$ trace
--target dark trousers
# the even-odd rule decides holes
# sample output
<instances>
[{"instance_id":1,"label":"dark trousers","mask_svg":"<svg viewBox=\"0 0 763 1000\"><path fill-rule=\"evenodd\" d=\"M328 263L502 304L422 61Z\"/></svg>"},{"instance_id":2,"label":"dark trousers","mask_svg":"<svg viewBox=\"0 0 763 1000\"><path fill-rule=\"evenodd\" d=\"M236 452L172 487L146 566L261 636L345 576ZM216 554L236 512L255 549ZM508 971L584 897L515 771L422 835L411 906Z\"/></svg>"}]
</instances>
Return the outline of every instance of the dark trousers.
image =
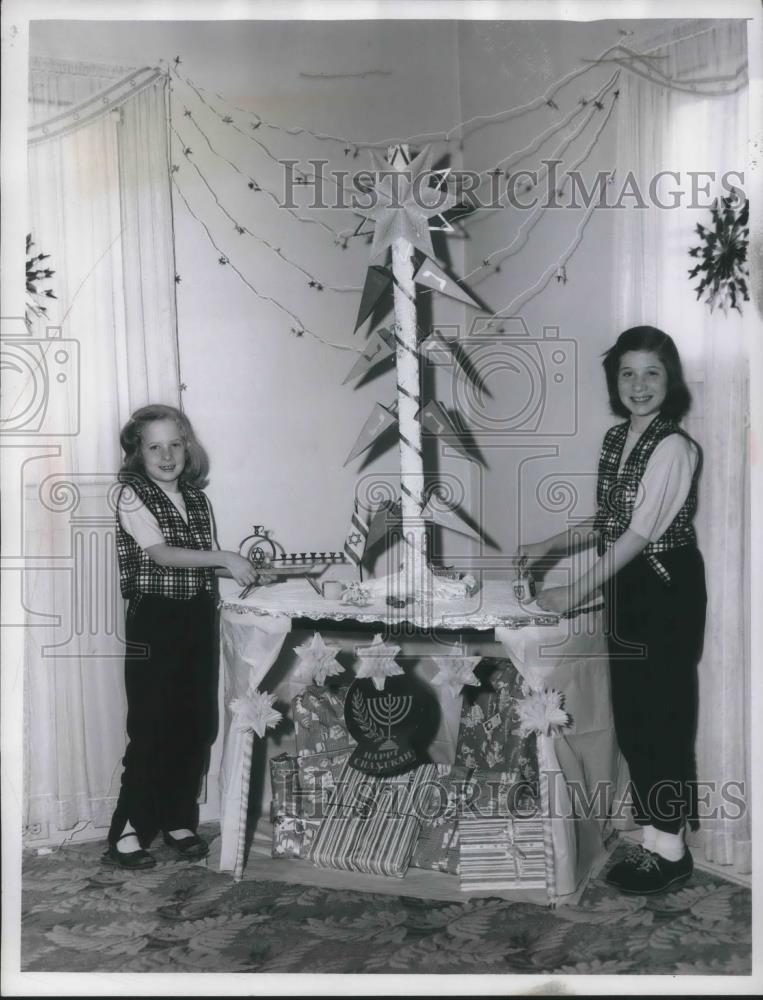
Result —
<instances>
[{"instance_id":1,"label":"dark trousers","mask_svg":"<svg viewBox=\"0 0 763 1000\"><path fill-rule=\"evenodd\" d=\"M185 828L195 830L198 820L197 800L207 758L216 727L216 669L215 602L204 592L187 601L147 595L131 600L127 613L126 636L128 644L143 644L145 655L132 648L125 661L128 743L123 760L124 768L119 798L108 835L109 842L115 842L129 819L143 847L148 845L157 832Z\"/></svg>"},{"instance_id":2,"label":"dark trousers","mask_svg":"<svg viewBox=\"0 0 763 1000\"><path fill-rule=\"evenodd\" d=\"M640 555L610 580L604 592L608 614L611 685L615 730L620 748L629 766L636 823L676 834L686 821L696 829L696 772L694 750L697 714L697 665L702 651L706 608L705 574L702 556L693 545L657 555L672 577L668 585Z\"/></svg>"}]
</instances>

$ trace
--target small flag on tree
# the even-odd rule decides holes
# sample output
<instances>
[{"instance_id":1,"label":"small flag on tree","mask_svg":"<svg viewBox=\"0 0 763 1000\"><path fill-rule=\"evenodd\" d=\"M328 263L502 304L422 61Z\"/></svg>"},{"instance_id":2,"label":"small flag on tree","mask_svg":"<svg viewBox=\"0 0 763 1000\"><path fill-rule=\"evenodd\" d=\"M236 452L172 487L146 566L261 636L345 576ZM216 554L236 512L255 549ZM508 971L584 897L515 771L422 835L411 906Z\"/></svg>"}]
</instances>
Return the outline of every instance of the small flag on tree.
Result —
<instances>
[{"instance_id":1,"label":"small flag on tree","mask_svg":"<svg viewBox=\"0 0 763 1000\"><path fill-rule=\"evenodd\" d=\"M369 512L361 511L356 497L351 521L351 528L344 544L344 550L348 557L356 566L360 566L365 550L368 531Z\"/></svg>"}]
</instances>

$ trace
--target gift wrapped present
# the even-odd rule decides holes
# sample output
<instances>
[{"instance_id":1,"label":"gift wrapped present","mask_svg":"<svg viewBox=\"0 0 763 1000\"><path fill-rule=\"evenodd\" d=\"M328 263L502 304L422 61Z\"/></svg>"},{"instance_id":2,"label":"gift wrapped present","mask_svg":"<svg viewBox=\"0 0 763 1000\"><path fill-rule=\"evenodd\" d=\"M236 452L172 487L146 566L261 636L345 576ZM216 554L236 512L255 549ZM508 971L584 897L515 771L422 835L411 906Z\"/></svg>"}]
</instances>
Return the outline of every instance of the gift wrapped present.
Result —
<instances>
[{"instance_id":1,"label":"gift wrapped present","mask_svg":"<svg viewBox=\"0 0 763 1000\"><path fill-rule=\"evenodd\" d=\"M308 755L356 747L356 742L349 734L344 717L344 704L347 688L333 688L315 685L310 685L292 700L292 716L295 728L297 755Z\"/></svg>"},{"instance_id":2,"label":"gift wrapped present","mask_svg":"<svg viewBox=\"0 0 763 1000\"><path fill-rule=\"evenodd\" d=\"M273 837L272 856L278 858L309 858L312 843L326 813L326 804L352 750L348 749L341 752L296 757L282 754L270 760L272 794L271 809L271 821L273 825Z\"/></svg>"},{"instance_id":3,"label":"gift wrapped present","mask_svg":"<svg viewBox=\"0 0 763 1000\"><path fill-rule=\"evenodd\" d=\"M378 777L366 775L346 765L328 805L328 811L313 844L312 862L319 867L398 877L405 876L421 827L421 817L426 808L424 804L438 775L437 765L427 764L401 775L390 777Z\"/></svg>"},{"instance_id":4,"label":"gift wrapped present","mask_svg":"<svg viewBox=\"0 0 763 1000\"><path fill-rule=\"evenodd\" d=\"M352 751L350 747L348 749L300 756L296 758L301 809L300 815L322 819L326 814L326 807L339 780Z\"/></svg>"},{"instance_id":5,"label":"gift wrapped present","mask_svg":"<svg viewBox=\"0 0 763 1000\"><path fill-rule=\"evenodd\" d=\"M543 822L542 818L521 819L513 817L485 817L463 816L459 824L460 887L462 891L520 889L546 889L546 859L543 836Z\"/></svg>"},{"instance_id":6,"label":"gift wrapped present","mask_svg":"<svg viewBox=\"0 0 763 1000\"><path fill-rule=\"evenodd\" d=\"M537 780L537 751L535 735L522 736L519 731L519 720L516 710L517 702L524 697L521 677L509 660L484 659L479 672L482 682L480 689L465 689L454 763L467 767L507 772L515 776L516 781L525 780L531 782Z\"/></svg>"},{"instance_id":7,"label":"gift wrapped present","mask_svg":"<svg viewBox=\"0 0 763 1000\"><path fill-rule=\"evenodd\" d=\"M271 804L271 821L277 815L299 815L299 772L297 764L297 758L283 753L270 759L271 791L272 795Z\"/></svg>"},{"instance_id":8,"label":"gift wrapped present","mask_svg":"<svg viewBox=\"0 0 763 1000\"><path fill-rule=\"evenodd\" d=\"M273 830L272 857L281 859L309 858L314 840L322 820L290 815L278 814L273 819Z\"/></svg>"},{"instance_id":9,"label":"gift wrapped present","mask_svg":"<svg viewBox=\"0 0 763 1000\"><path fill-rule=\"evenodd\" d=\"M527 766L509 771L475 768L470 770L467 786L461 802L460 812L461 816L486 817L507 817L514 816L522 818L537 815L540 807L537 774L528 762Z\"/></svg>"},{"instance_id":10,"label":"gift wrapped present","mask_svg":"<svg viewBox=\"0 0 763 1000\"><path fill-rule=\"evenodd\" d=\"M475 786L469 781L474 770L457 765L440 776L424 803L421 829L410 864L414 867L440 871L455 874L459 874L459 842L458 819L464 802L474 796Z\"/></svg>"}]
</instances>

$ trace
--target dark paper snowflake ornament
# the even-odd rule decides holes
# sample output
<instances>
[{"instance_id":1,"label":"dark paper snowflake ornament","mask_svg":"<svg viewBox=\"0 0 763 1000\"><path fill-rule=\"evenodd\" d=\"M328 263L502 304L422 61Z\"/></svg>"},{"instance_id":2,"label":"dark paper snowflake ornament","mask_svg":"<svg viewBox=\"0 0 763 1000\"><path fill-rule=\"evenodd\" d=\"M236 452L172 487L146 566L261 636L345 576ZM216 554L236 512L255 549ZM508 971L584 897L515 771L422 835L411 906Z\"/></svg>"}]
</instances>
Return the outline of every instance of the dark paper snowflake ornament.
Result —
<instances>
[{"instance_id":1,"label":"dark paper snowflake ornament","mask_svg":"<svg viewBox=\"0 0 763 1000\"><path fill-rule=\"evenodd\" d=\"M741 313L741 301L749 301L748 285L749 273L747 262L747 250L749 239L749 210L748 201L733 197L717 199L711 210L712 225L707 227L697 223L696 231L702 241L701 245L689 248L689 255L694 258L700 258L700 262L688 272L690 278L701 277L696 289L698 299L706 293L705 301L710 305L711 311L718 305L727 313L729 306Z\"/></svg>"},{"instance_id":2,"label":"dark paper snowflake ornament","mask_svg":"<svg viewBox=\"0 0 763 1000\"><path fill-rule=\"evenodd\" d=\"M51 255L43 253L36 254L31 250L35 245L30 234L26 235L26 291L27 295L26 308L26 320L27 326L31 326L32 316L47 318L47 308L43 300L57 298L52 289L41 287L48 282L56 272L49 267L42 264L43 261L48 260Z\"/></svg>"}]
</instances>

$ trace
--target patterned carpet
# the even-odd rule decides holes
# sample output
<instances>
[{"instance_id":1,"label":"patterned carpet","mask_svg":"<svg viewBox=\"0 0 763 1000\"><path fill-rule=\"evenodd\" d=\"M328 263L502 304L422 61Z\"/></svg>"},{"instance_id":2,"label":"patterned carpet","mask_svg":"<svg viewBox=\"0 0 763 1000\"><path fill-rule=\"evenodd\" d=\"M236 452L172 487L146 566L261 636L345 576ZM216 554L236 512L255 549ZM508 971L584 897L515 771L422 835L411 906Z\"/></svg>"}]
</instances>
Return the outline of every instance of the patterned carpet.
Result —
<instances>
[{"instance_id":1,"label":"patterned carpet","mask_svg":"<svg viewBox=\"0 0 763 1000\"><path fill-rule=\"evenodd\" d=\"M51 855L24 858L22 933L22 970L80 972L221 972L581 974L614 973L639 974L746 975L751 974L751 891L698 871L683 889L659 897L625 897L608 888L599 877L588 886L578 905L555 909L485 897L452 902L300 886L268 881L233 883L230 877L197 865L175 861L168 847L156 847L157 867L136 875L99 865L102 842L66 846ZM614 863L624 848L619 846L612 857Z\"/></svg>"}]
</instances>

